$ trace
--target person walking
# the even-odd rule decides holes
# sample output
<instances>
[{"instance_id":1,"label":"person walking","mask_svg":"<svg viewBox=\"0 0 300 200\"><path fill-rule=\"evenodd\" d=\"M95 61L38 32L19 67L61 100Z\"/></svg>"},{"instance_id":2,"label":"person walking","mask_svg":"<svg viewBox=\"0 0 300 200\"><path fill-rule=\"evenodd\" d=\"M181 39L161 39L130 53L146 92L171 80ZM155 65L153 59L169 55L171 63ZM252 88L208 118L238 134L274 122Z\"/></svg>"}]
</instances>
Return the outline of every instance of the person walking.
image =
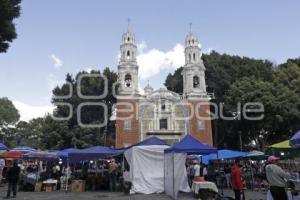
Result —
<instances>
[{"instance_id":1,"label":"person walking","mask_svg":"<svg viewBox=\"0 0 300 200\"><path fill-rule=\"evenodd\" d=\"M243 191L243 184L241 174L241 170L239 164L240 164L239 160L236 160L234 164L232 165L231 170L231 185L233 190L235 194L235 200L240 200L245 199Z\"/></svg>"},{"instance_id":2,"label":"person walking","mask_svg":"<svg viewBox=\"0 0 300 200\"><path fill-rule=\"evenodd\" d=\"M273 200L288 200L287 194L285 190L287 180L291 179L290 178L290 175L284 171L281 167L278 166L278 160L280 159L274 156L269 156L268 159L268 164L265 169L266 171L266 176L270 186L270 191L273 198Z\"/></svg>"},{"instance_id":3,"label":"person walking","mask_svg":"<svg viewBox=\"0 0 300 200\"><path fill-rule=\"evenodd\" d=\"M189 186L192 187L192 185L194 178L195 174L194 163L191 161L189 164L188 169L187 167L188 180Z\"/></svg>"},{"instance_id":4,"label":"person walking","mask_svg":"<svg viewBox=\"0 0 300 200\"><path fill-rule=\"evenodd\" d=\"M17 194L17 184L19 179L20 173L20 167L19 167L17 162L15 160L12 167L8 169L6 176L8 183L8 187L7 194L6 198L10 198L11 192L12 190L13 192L13 198L15 198Z\"/></svg>"},{"instance_id":5,"label":"person walking","mask_svg":"<svg viewBox=\"0 0 300 200\"><path fill-rule=\"evenodd\" d=\"M231 170L229 164L227 164L224 169L224 170L226 181L227 188L231 188L231 180L230 182L231 176Z\"/></svg>"}]
</instances>

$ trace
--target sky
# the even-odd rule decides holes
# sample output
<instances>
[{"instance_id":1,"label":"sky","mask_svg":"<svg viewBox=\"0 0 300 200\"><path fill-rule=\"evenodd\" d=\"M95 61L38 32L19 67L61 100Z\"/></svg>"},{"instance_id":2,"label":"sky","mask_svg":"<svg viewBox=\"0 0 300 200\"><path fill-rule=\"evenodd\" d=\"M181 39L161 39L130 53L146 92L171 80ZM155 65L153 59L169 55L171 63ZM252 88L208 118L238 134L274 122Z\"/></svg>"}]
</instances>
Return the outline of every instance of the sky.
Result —
<instances>
[{"instance_id":1,"label":"sky","mask_svg":"<svg viewBox=\"0 0 300 200\"><path fill-rule=\"evenodd\" d=\"M189 23L192 23L192 31L198 35L203 52L209 53L212 49L218 52L269 60L276 63L283 63L286 59L300 57L300 1L262 0L243 1L237 0L220 1L216 0L129 0L123 1L111 0L107 1L91 0L87 1L77 0L22 0L22 15L15 20L18 37L11 45L7 53L0 54L0 97L9 97L20 112L22 120L29 120L35 117L39 117L52 110L51 99L51 91L54 86L62 83L67 73L75 75L78 71L94 69L101 70L107 66L116 71L118 63L118 53L122 35L127 29L127 22L130 17L132 29L135 33L138 47L138 59L141 89L149 82L156 89L162 86L168 73L172 73L184 63L184 43L185 37L189 30Z\"/></svg>"}]
</instances>

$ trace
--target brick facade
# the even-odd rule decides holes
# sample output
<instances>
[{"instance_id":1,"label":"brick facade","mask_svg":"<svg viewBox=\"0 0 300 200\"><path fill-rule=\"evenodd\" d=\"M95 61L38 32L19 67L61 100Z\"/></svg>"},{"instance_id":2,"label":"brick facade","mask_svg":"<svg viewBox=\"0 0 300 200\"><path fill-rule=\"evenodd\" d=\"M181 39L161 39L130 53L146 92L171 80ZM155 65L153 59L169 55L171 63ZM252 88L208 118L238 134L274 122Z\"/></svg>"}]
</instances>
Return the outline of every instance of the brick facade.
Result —
<instances>
[{"instance_id":1,"label":"brick facade","mask_svg":"<svg viewBox=\"0 0 300 200\"><path fill-rule=\"evenodd\" d=\"M189 121L189 128L190 134L201 142L212 146L213 144L212 130L211 123L210 114L210 110L209 101L207 100L188 100L189 105L191 105L189 111L190 109L190 114L193 106L194 114L189 116L191 116L191 117ZM198 119L202 120L198 116L206 118L206 120L203 120L204 126L204 128L203 129L199 129L198 124ZM199 114L197 116L196 112L197 113ZM201 106L197 106L197 104L199 105Z\"/></svg>"},{"instance_id":2,"label":"brick facade","mask_svg":"<svg viewBox=\"0 0 300 200\"><path fill-rule=\"evenodd\" d=\"M118 148L137 143L140 141L139 126L138 118L137 117L138 99L119 99L117 100L117 104L116 133L115 146ZM131 119L131 128L127 130L124 126L124 121L128 119ZM126 112L125 110L132 110ZM129 105L124 105L127 104Z\"/></svg>"}]
</instances>

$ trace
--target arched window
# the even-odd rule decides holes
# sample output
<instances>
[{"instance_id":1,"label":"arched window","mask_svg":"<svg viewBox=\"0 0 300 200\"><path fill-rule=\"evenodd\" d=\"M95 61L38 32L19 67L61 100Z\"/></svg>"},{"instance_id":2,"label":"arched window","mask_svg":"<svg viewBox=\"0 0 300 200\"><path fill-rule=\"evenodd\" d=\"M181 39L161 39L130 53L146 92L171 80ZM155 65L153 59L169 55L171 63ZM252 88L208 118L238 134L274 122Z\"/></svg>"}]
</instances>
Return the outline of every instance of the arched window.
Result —
<instances>
[{"instance_id":1,"label":"arched window","mask_svg":"<svg viewBox=\"0 0 300 200\"><path fill-rule=\"evenodd\" d=\"M199 87L199 83L200 85L199 81L199 77L198 76L194 76L193 79L193 87L195 88Z\"/></svg>"},{"instance_id":2,"label":"arched window","mask_svg":"<svg viewBox=\"0 0 300 200\"><path fill-rule=\"evenodd\" d=\"M130 42L130 37L129 38L128 36L127 41Z\"/></svg>"},{"instance_id":3,"label":"arched window","mask_svg":"<svg viewBox=\"0 0 300 200\"><path fill-rule=\"evenodd\" d=\"M196 61L196 56L194 52L193 55L193 60Z\"/></svg>"},{"instance_id":4,"label":"arched window","mask_svg":"<svg viewBox=\"0 0 300 200\"><path fill-rule=\"evenodd\" d=\"M192 41L192 44L194 44L194 38Z\"/></svg>"},{"instance_id":5,"label":"arched window","mask_svg":"<svg viewBox=\"0 0 300 200\"><path fill-rule=\"evenodd\" d=\"M130 57L130 51L128 49L127 54L127 59L131 58Z\"/></svg>"},{"instance_id":6,"label":"arched window","mask_svg":"<svg viewBox=\"0 0 300 200\"><path fill-rule=\"evenodd\" d=\"M189 54L189 62L191 62L191 54Z\"/></svg>"},{"instance_id":7,"label":"arched window","mask_svg":"<svg viewBox=\"0 0 300 200\"><path fill-rule=\"evenodd\" d=\"M127 87L131 87L132 78L130 74L126 74L125 77L125 86Z\"/></svg>"}]
</instances>

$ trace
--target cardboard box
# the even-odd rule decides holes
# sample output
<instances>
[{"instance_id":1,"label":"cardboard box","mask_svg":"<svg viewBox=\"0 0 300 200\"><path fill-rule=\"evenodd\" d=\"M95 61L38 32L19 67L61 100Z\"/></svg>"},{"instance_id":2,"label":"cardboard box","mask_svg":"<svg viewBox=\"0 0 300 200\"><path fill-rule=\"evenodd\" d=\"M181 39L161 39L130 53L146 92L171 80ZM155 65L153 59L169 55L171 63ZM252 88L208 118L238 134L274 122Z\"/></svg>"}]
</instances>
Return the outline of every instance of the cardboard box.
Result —
<instances>
[{"instance_id":1,"label":"cardboard box","mask_svg":"<svg viewBox=\"0 0 300 200\"><path fill-rule=\"evenodd\" d=\"M42 182L37 182L35 185L34 193L35 192L41 192L42 186Z\"/></svg>"},{"instance_id":2,"label":"cardboard box","mask_svg":"<svg viewBox=\"0 0 300 200\"><path fill-rule=\"evenodd\" d=\"M86 182L83 180L73 180L71 186L71 192L85 192L85 188Z\"/></svg>"},{"instance_id":3,"label":"cardboard box","mask_svg":"<svg viewBox=\"0 0 300 200\"><path fill-rule=\"evenodd\" d=\"M45 192L52 192L53 190L53 185L51 184L46 184L45 187Z\"/></svg>"}]
</instances>

